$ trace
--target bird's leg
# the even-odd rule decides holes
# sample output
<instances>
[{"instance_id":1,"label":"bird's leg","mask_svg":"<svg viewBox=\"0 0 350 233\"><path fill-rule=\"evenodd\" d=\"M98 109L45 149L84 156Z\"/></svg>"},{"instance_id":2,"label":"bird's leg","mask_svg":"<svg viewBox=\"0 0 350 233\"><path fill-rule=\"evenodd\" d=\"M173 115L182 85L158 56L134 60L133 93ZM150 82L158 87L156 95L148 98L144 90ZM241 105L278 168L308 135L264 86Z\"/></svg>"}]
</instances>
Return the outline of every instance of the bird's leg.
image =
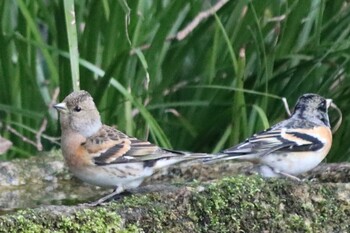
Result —
<instances>
[{"instance_id":1,"label":"bird's leg","mask_svg":"<svg viewBox=\"0 0 350 233\"><path fill-rule=\"evenodd\" d=\"M283 172L273 169L275 173L279 174L293 180L301 182L302 180L297 177L287 173Z\"/></svg>"},{"instance_id":2,"label":"bird's leg","mask_svg":"<svg viewBox=\"0 0 350 233\"><path fill-rule=\"evenodd\" d=\"M96 206L100 205L107 200L120 193L124 191L124 188L121 186L119 186L115 188L113 192L101 198L96 201L91 203L87 203L86 205L91 206Z\"/></svg>"},{"instance_id":3,"label":"bird's leg","mask_svg":"<svg viewBox=\"0 0 350 233\"><path fill-rule=\"evenodd\" d=\"M283 172L268 165L263 164L258 167L261 169L257 172L260 174L264 177L270 177L283 176L296 181L300 181L302 180L293 175Z\"/></svg>"}]
</instances>

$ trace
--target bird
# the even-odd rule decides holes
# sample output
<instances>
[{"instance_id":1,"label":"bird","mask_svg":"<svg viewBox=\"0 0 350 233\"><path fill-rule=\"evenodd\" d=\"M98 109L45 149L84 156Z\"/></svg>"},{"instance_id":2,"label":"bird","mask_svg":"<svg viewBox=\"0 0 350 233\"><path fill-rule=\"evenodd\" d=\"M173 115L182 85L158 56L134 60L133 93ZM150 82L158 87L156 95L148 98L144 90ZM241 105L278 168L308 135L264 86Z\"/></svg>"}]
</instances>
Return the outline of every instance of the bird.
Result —
<instances>
[{"instance_id":1,"label":"bird","mask_svg":"<svg viewBox=\"0 0 350 233\"><path fill-rule=\"evenodd\" d=\"M159 170L167 167L171 165L186 161L192 161L203 158L207 158L209 155L202 153L194 153L171 150L162 148L147 141L131 137L116 129L108 125L102 124L100 115L91 95L87 91L82 90L72 92L60 103L54 105L54 108L59 111L61 130L61 150L66 163L70 171L78 178L83 181L96 186L114 188L113 192L90 204L92 206L99 205L116 195L128 190L136 188L141 185L144 179Z\"/></svg>"},{"instance_id":2,"label":"bird","mask_svg":"<svg viewBox=\"0 0 350 233\"><path fill-rule=\"evenodd\" d=\"M299 97L293 112L289 118L280 122L265 130L255 134L236 146L226 149L213 158L205 159L205 163L212 163L219 160L230 160L247 161L256 165L256 169L261 176L265 177L279 177L283 176L288 177L294 180L301 180L296 176L314 168L323 160L331 149L332 141L332 135L328 113L328 109L332 103L332 99L326 99L318 94L308 93Z\"/></svg>"}]
</instances>

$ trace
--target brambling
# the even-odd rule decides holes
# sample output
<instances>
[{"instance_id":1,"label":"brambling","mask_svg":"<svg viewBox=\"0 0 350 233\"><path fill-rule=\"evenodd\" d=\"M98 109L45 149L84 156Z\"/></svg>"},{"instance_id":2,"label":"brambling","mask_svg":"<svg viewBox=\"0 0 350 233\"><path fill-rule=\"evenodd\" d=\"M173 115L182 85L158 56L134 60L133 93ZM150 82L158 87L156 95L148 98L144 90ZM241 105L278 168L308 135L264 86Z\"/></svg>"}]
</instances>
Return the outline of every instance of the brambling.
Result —
<instances>
[{"instance_id":1,"label":"brambling","mask_svg":"<svg viewBox=\"0 0 350 233\"><path fill-rule=\"evenodd\" d=\"M212 159L208 159L208 161L223 160L233 160L248 161L257 165L257 169L260 174L265 177L271 177L286 176L294 179L299 180L295 175L306 172L316 167L327 155L332 145L332 134L329 121L328 113L328 109L332 102L332 99L326 99L316 94L304 94L299 98L292 114L289 118L261 132L254 135L243 142L231 148L224 150L223 153Z\"/></svg>"},{"instance_id":2,"label":"brambling","mask_svg":"<svg viewBox=\"0 0 350 233\"><path fill-rule=\"evenodd\" d=\"M63 155L70 171L78 178L88 183L98 186L116 188L112 193L91 204L92 205L97 205L114 196L124 191L138 187L143 181L147 177L151 176L155 171L183 161L187 161L206 157L208 155L202 154L192 154L184 152L174 151L161 148L149 142L130 137L112 127L102 124L100 115L90 94L85 91L75 91L67 96L62 102L53 106L60 112L61 136L61 147Z\"/></svg>"}]
</instances>

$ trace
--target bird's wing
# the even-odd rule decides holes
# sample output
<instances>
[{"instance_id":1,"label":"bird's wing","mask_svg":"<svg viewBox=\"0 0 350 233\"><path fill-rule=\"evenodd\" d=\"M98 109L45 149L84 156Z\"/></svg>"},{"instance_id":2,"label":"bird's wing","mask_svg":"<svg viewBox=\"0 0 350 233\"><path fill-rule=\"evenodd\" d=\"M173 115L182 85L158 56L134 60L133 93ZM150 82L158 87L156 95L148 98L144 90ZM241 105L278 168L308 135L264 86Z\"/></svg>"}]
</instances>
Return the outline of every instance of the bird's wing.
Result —
<instances>
[{"instance_id":1,"label":"bird's wing","mask_svg":"<svg viewBox=\"0 0 350 233\"><path fill-rule=\"evenodd\" d=\"M278 150L279 151L291 152L294 151L314 151L319 149L323 147L324 143L317 137L313 135L313 129L291 129L281 128L279 129L275 129L267 130L252 136L253 137L249 138L244 142L238 145L223 151L224 153L228 154L245 155L249 154L262 155L268 154Z\"/></svg>"},{"instance_id":2,"label":"bird's wing","mask_svg":"<svg viewBox=\"0 0 350 233\"><path fill-rule=\"evenodd\" d=\"M99 132L91 137L87 138L86 142L83 145L92 157L93 157L95 164L102 165L112 164L117 163L121 163L142 161L153 160L173 155L157 146L147 141L140 140L136 138L130 137L114 128L104 125L99 131Z\"/></svg>"}]
</instances>

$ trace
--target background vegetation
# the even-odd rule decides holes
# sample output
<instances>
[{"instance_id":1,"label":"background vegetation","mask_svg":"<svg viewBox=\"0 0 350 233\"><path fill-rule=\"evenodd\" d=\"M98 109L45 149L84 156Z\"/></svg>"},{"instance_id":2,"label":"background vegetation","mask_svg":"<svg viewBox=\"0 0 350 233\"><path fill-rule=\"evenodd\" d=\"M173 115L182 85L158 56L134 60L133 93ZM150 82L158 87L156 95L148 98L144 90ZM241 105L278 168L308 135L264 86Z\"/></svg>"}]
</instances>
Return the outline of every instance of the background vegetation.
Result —
<instances>
[{"instance_id":1,"label":"background vegetation","mask_svg":"<svg viewBox=\"0 0 350 233\"><path fill-rule=\"evenodd\" d=\"M347 1L333 0L272 0L268 1L252 0L209 1L197 0L178 1L106 0L77 0L72 10L73 0L30 1L22 0L1 0L0 6L0 134L15 143L12 149L0 159L6 159L36 155L42 144L44 151L56 147L59 134L56 112L51 108L52 104L62 99L77 86L76 78L80 80L80 88L89 91L94 97L105 123L115 125L127 134L150 140L164 147L193 151L214 152L233 145L248 136L286 117L286 113L280 98L285 96L292 107L299 96L309 92L318 93L328 98L333 98L345 117L342 125L335 135L334 142L328 161L340 161L349 160L349 145L341 142L350 138L348 113L350 94L349 64L350 54L350 7ZM179 32L196 19L201 19L183 37ZM333 122L337 121L338 115L332 110L330 114ZM223 6L214 14L215 5L219 2ZM55 96L59 87L59 98Z\"/></svg>"}]
</instances>

